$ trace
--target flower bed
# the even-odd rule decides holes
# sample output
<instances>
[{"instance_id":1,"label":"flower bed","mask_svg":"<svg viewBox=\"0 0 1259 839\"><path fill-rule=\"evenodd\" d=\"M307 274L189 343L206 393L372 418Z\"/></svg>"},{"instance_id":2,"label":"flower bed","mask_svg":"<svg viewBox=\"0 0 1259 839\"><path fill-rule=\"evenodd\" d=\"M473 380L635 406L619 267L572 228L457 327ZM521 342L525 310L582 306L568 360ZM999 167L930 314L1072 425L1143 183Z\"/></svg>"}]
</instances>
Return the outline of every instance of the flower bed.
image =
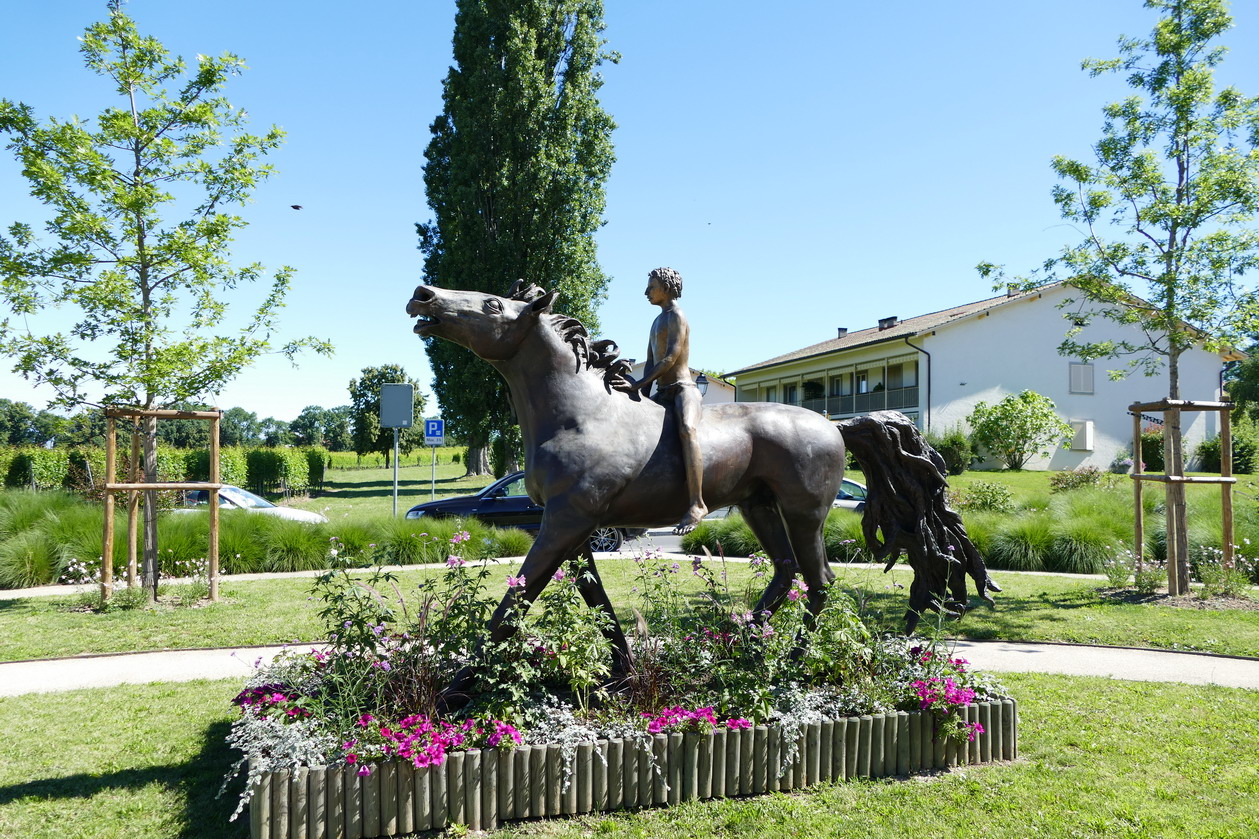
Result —
<instances>
[{"instance_id":1,"label":"flower bed","mask_svg":"<svg viewBox=\"0 0 1259 839\"><path fill-rule=\"evenodd\" d=\"M495 642L484 637L485 622L497 599L489 580L506 569L465 562L458 552L467 535L455 533L445 573L406 593L384 569L361 575L335 569L316 580L313 592L329 631L324 649L292 652L259 669L235 700L242 713L227 739L243 756L228 779L248 767L238 815L248 802L254 837L373 837L465 824L482 830L508 820L647 806L800 788L824 780L904 774L956 764L1012 759L1016 752L1015 705L1005 689L949 653L940 635L917 640L871 628L854 599L833 586L815 617L807 611L812 592L798 579L774 616L753 612L770 561L760 556L738 569L742 590L726 578L737 574L720 563L640 555L634 568L635 625L630 668L612 680L610 636L617 632L608 613L587 608L580 590L585 568L559 569L529 613L515 598L524 577L506 573L504 609L513 633ZM442 712L441 690L462 671L468 702L456 715Z\"/></svg>"},{"instance_id":2,"label":"flower bed","mask_svg":"<svg viewBox=\"0 0 1259 839\"><path fill-rule=\"evenodd\" d=\"M1017 756L1017 712L1013 700L968 704L964 720L981 724L984 731L964 743L935 733L936 717L926 710L813 721L798 734L794 756L784 762L783 728L775 726L652 735L646 740L605 739L581 744L567 762L560 744L524 746L508 750L493 748L451 753L442 764L417 768L405 761L380 762L365 776L354 766L301 768L266 772L250 804L251 836L255 839L370 839L463 824L474 830L489 830L512 820L672 805L689 800L743 796L798 789L825 781L899 775L960 765L1014 760Z\"/></svg>"}]
</instances>

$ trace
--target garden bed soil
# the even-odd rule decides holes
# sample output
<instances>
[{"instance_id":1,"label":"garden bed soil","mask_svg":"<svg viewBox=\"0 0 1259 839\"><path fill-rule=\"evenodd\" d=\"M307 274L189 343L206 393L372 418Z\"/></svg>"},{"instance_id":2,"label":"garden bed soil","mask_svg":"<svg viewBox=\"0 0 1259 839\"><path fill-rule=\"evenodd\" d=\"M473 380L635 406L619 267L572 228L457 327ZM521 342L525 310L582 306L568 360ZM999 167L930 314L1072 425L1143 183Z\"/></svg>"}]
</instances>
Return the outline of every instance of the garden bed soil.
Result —
<instances>
[{"instance_id":1,"label":"garden bed soil","mask_svg":"<svg viewBox=\"0 0 1259 839\"><path fill-rule=\"evenodd\" d=\"M1204 597L1196 593L1174 596L1163 593L1143 594L1131 588L1104 588L1099 590L1100 597L1112 602L1160 606L1183 609L1221 611L1227 610L1242 611L1259 611L1259 600L1253 597L1218 595L1210 597Z\"/></svg>"}]
</instances>

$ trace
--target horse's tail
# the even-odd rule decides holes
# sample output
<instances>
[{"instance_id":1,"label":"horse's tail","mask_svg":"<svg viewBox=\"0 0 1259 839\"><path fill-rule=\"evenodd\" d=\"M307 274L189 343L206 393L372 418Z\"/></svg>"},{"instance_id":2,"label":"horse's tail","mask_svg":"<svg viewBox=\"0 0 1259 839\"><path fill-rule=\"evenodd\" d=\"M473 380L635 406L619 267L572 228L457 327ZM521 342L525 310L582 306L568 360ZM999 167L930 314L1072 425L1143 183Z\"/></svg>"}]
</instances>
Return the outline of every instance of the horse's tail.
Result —
<instances>
[{"instance_id":1,"label":"horse's tail","mask_svg":"<svg viewBox=\"0 0 1259 839\"><path fill-rule=\"evenodd\" d=\"M946 468L942 457L930 447L909 418L897 411L883 411L845 421L838 425L846 445L859 462L867 481L867 500L862 524L866 542L878 560L886 560L885 571L890 570L904 551L914 572L906 618L907 631L912 633L924 611L942 611L960 616L967 609L966 573L974 579L979 596L990 603L994 602L988 592L1001 590L991 578L979 553L968 537L960 515L948 507L946 500Z\"/></svg>"}]
</instances>

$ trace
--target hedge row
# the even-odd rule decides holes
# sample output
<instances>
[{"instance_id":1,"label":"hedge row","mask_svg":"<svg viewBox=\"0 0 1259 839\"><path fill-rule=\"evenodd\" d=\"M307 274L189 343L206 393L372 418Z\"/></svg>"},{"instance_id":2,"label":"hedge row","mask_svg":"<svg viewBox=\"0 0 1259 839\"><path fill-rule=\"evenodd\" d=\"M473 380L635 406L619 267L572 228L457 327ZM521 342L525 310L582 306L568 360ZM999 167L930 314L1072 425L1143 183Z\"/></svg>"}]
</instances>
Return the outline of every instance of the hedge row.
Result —
<instances>
[{"instance_id":1,"label":"hedge row","mask_svg":"<svg viewBox=\"0 0 1259 839\"><path fill-rule=\"evenodd\" d=\"M354 565L444 563L453 552L468 560L526 554L533 540L529 534L513 529L497 530L476 520L405 520L386 516L312 524L247 511L227 510L220 519L220 563L223 574L326 569L334 559ZM17 588L61 582L91 582L100 571L103 536L103 507L66 492L13 491L0 494L0 588ZM159 563L162 576L188 576L204 565L208 542L208 515L202 513L166 514L158 518ZM114 548L114 574L119 577L126 570L126 538L116 538ZM126 534L125 511L116 512L116 532Z\"/></svg>"},{"instance_id":2,"label":"hedge row","mask_svg":"<svg viewBox=\"0 0 1259 839\"><path fill-rule=\"evenodd\" d=\"M5 487L41 490L64 489L98 496L107 471L104 448L43 449L38 447L4 448L0 449L0 477ZM253 488L260 492L283 491L299 493L322 488L328 454L322 447L287 449L223 447L219 452L220 479L223 483ZM209 481L209 451L202 449L184 450L158 446L158 481ZM117 475L121 479L128 475L130 452L119 451L116 460Z\"/></svg>"}]
</instances>

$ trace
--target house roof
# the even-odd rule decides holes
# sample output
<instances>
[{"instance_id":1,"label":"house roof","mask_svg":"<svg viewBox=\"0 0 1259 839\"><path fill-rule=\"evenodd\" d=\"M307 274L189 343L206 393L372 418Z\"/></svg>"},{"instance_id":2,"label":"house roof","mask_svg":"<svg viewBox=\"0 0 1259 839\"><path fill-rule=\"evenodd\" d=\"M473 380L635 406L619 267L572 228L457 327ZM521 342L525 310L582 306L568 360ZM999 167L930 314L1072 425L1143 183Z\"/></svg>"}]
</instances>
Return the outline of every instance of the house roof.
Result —
<instances>
[{"instance_id":1,"label":"house roof","mask_svg":"<svg viewBox=\"0 0 1259 839\"><path fill-rule=\"evenodd\" d=\"M967 317L974 316L1013 303L1040 296L1046 289L1059 285L1055 283L1026 292L1009 295L1003 295L901 320L886 328L873 327L853 332L799 349L725 374L729 377L808 358L914 336Z\"/></svg>"}]
</instances>

